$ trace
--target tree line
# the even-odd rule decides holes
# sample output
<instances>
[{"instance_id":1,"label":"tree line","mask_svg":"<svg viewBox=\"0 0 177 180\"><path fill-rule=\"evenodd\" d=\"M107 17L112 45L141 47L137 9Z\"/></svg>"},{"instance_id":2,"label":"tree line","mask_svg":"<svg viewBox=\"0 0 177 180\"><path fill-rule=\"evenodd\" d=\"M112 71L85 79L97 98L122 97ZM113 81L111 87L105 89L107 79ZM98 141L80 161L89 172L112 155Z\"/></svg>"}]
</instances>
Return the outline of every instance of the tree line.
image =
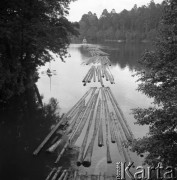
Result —
<instances>
[{"instance_id":1,"label":"tree line","mask_svg":"<svg viewBox=\"0 0 177 180\"><path fill-rule=\"evenodd\" d=\"M119 40L128 41L132 41L153 40L157 33L157 28L162 14L163 4L157 4L152 0L147 6L143 6L139 7L135 4L133 8L129 11L124 9L122 12L118 13L117 14L114 8L111 12L106 11L108 9L104 9L100 17L98 18L96 14L89 11L88 14L84 14L79 22L80 27L79 32L80 32L80 36L79 40L81 40L85 37L87 39L91 41L106 41L113 40L111 41Z\"/></svg>"}]
</instances>

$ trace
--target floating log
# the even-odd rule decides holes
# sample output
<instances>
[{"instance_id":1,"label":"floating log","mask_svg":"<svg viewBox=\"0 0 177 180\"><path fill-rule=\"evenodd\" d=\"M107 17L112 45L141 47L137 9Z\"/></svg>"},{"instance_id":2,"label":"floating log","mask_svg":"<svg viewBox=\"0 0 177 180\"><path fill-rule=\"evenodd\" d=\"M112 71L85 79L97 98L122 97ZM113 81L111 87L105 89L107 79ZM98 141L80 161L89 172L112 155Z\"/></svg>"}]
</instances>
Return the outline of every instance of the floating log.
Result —
<instances>
[{"instance_id":1,"label":"floating log","mask_svg":"<svg viewBox=\"0 0 177 180\"><path fill-rule=\"evenodd\" d=\"M77 130L80 125L83 118L84 113L86 109L86 106L84 106L80 115L73 129L73 130L70 135L70 142L72 140L75 135Z\"/></svg>"},{"instance_id":2,"label":"floating log","mask_svg":"<svg viewBox=\"0 0 177 180\"><path fill-rule=\"evenodd\" d=\"M113 115L112 115L114 119L114 124L116 129L117 128L118 133L119 131L119 135L118 135L120 140L119 144L122 150L123 155L125 159L125 162L132 162L130 155L128 151L124 146L123 141L124 141L123 138L123 134L122 130L119 125L118 122L117 120L116 122L116 118L112 112Z\"/></svg>"},{"instance_id":3,"label":"floating log","mask_svg":"<svg viewBox=\"0 0 177 180\"><path fill-rule=\"evenodd\" d=\"M97 66L97 72L98 82L100 82L100 75L99 70L99 66Z\"/></svg>"},{"instance_id":4,"label":"floating log","mask_svg":"<svg viewBox=\"0 0 177 180\"><path fill-rule=\"evenodd\" d=\"M58 167L57 171L56 172L51 180L56 180L58 175L60 172L62 167Z\"/></svg>"},{"instance_id":5,"label":"floating log","mask_svg":"<svg viewBox=\"0 0 177 180\"><path fill-rule=\"evenodd\" d=\"M92 78L93 78L94 70L94 68L92 68L92 69L87 82L90 83Z\"/></svg>"},{"instance_id":6,"label":"floating log","mask_svg":"<svg viewBox=\"0 0 177 180\"><path fill-rule=\"evenodd\" d=\"M94 68L93 77L93 81L96 82L96 68Z\"/></svg>"},{"instance_id":7,"label":"floating log","mask_svg":"<svg viewBox=\"0 0 177 180\"><path fill-rule=\"evenodd\" d=\"M89 100L86 105L86 109L82 117L81 123L79 125L74 134L70 139L70 143L73 144L74 144L80 135L82 131L89 116L91 109L93 101L94 93L96 91L93 91L91 96Z\"/></svg>"},{"instance_id":8,"label":"floating log","mask_svg":"<svg viewBox=\"0 0 177 180\"><path fill-rule=\"evenodd\" d=\"M73 180L78 180L78 170L75 170L74 173Z\"/></svg>"},{"instance_id":9,"label":"floating log","mask_svg":"<svg viewBox=\"0 0 177 180\"><path fill-rule=\"evenodd\" d=\"M68 171L65 173L64 179L63 177L63 180L67 180L69 174Z\"/></svg>"},{"instance_id":10,"label":"floating log","mask_svg":"<svg viewBox=\"0 0 177 180\"><path fill-rule=\"evenodd\" d=\"M121 116L120 118L119 112L115 104L113 99L107 89L108 88L105 89L110 100L113 106L115 112L118 119L121 124L122 129L123 129L127 140L131 140L130 134L129 133L125 125L122 121Z\"/></svg>"},{"instance_id":11,"label":"floating log","mask_svg":"<svg viewBox=\"0 0 177 180\"><path fill-rule=\"evenodd\" d=\"M111 142L114 143L115 143L116 140L114 127L113 122L113 120L110 114L109 115L109 124L111 137Z\"/></svg>"},{"instance_id":12,"label":"floating log","mask_svg":"<svg viewBox=\"0 0 177 180\"><path fill-rule=\"evenodd\" d=\"M104 86L101 73L101 68L100 66L99 71L100 82L102 86L103 88Z\"/></svg>"},{"instance_id":13,"label":"floating log","mask_svg":"<svg viewBox=\"0 0 177 180\"><path fill-rule=\"evenodd\" d=\"M57 124L50 132L42 142L33 153L33 155L37 155L48 141L56 131L59 127L61 124L65 122L67 116L76 108L77 108L80 103L81 101L82 103L82 100L86 98L91 91L93 92L95 90L94 88L90 88L77 103L72 107L70 111L67 111L69 112L64 115L64 116Z\"/></svg>"},{"instance_id":14,"label":"floating log","mask_svg":"<svg viewBox=\"0 0 177 180\"><path fill-rule=\"evenodd\" d=\"M58 180L63 180L64 176L65 176L66 170L64 170Z\"/></svg>"},{"instance_id":15,"label":"floating log","mask_svg":"<svg viewBox=\"0 0 177 180\"><path fill-rule=\"evenodd\" d=\"M91 67L82 81L83 82L88 82L85 80L87 80L91 71Z\"/></svg>"},{"instance_id":16,"label":"floating log","mask_svg":"<svg viewBox=\"0 0 177 180\"><path fill-rule=\"evenodd\" d=\"M55 162L55 164L58 163L61 157L65 151L69 144L69 141L67 141L64 146L60 153L59 154Z\"/></svg>"},{"instance_id":17,"label":"floating log","mask_svg":"<svg viewBox=\"0 0 177 180\"><path fill-rule=\"evenodd\" d=\"M104 107L104 111L105 109L104 114L105 118L106 132L106 140L107 154L107 163L112 163L110 152L109 142L108 135L108 111L106 103L107 104L105 93L104 90L104 88L102 88L102 95L104 98L103 102L104 104L103 103Z\"/></svg>"},{"instance_id":18,"label":"floating log","mask_svg":"<svg viewBox=\"0 0 177 180\"><path fill-rule=\"evenodd\" d=\"M126 126L128 131L131 138L129 139L133 140L134 136L125 118L123 113L116 100L110 88L109 87L107 88L110 93L110 94L112 97L116 106L119 111L124 123L125 123Z\"/></svg>"},{"instance_id":19,"label":"floating log","mask_svg":"<svg viewBox=\"0 0 177 180\"><path fill-rule=\"evenodd\" d=\"M64 119L64 116L59 122L51 131L43 141L33 153L33 155L37 155L41 150L43 147L51 137L56 131L62 123Z\"/></svg>"},{"instance_id":20,"label":"floating log","mask_svg":"<svg viewBox=\"0 0 177 180\"><path fill-rule=\"evenodd\" d=\"M99 127L100 122L100 118L101 104L101 99L99 99L98 105L97 107L95 121L93 135L88 147L84 157L83 164L82 162L83 166L88 167L91 165L91 161L93 150L94 144L96 137L97 132Z\"/></svg>"},{"instance_id":21,"label":"floating log","mask_svg":"<svg viewBox=\"0 0 177 180\"><path fill-rule=\"evenodd\" d=\"M100 123L98 137L98 146L101 147L104 145L103 136L102 122L102 118L101 117Z\"/></svg>"},{"instance_id":22,"label":"floating log","mask_svg":"<svg viewBox=\"0 0 177 180\"><path fill-rule=\"evenodd\" d=\"M86 133L84 137L84 139L80 149L79 154L77 161L77 165L80 166L82 164L83 160L83 158L87 142L90 129L93 119L93 118L95 107L99 93L99 92L96 94L95 94L93 103L91 109L90 116L87 128Z\"/></svg>"},{"instance_id":23,"label":"floating log","mask_svg":"<svg viewBox=\"0 0 177 180\"><path fill-rule=\"evenodd\" d=\"M68 128L61 138L57 141L50 147L46 150L46 151L51 153L55 151L58 146L60 145L64 138L65 137L70 133L71 133L74 128L74 126L76 123L76 122L78 119L82 111L83 107L85 103L85 100L83 100L83 101L80 108L79 107L79 111L76 115L70 126Z\"/></svg>"},{"instance_id":24,"label":"floating log","mask_svg":"<svg viewBox=\"0 0 177 180\"><path fill-rule=\"evenodd\" d=\"M69 114L71 115L68 115L69 122L70 120L71 122L73 118L75 121L76 117L74 116L77 116L79 112L81 106L82 108L85 104L85 99L83 99L78 105L76 109Z\"/></svg>"},{"instance_id":25,"label":"floating log","mask_svg":"<svg viewBox=\"0 0 177 180\"><path fill-rule=\"evenodd\" d=\"M54 143L51 147L49 147L46 151L51 153L55 151L57 147L61 144L62 140L62 138L60 139Z\"/></svg>"},{"instance_id":26,"label":"floating log","mask_svg":"<svg viewBox=\"0 0 177 180\"><path fill-rule=\"evenodd\" d=\"M52 175L57 169L55 168L53 168L45 180L49 180Z\"/></svg>"}]
</instances>

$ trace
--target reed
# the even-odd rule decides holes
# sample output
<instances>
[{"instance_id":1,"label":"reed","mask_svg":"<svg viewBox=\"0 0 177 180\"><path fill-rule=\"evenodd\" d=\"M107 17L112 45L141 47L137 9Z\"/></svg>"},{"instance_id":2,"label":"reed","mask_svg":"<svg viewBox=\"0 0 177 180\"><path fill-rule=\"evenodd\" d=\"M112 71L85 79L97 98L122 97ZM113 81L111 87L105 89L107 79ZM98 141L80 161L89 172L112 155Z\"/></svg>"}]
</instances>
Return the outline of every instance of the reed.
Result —
<instances>
[{"instance_id":1,"label":"reed","mask_svg":"<svg viewBox=\"0 0 177 180\"><path fill-rule=\"evenodd\" d=\"M95 121L93 135L88 147L84 157L83 164L82 162L83 166L88 167L91 165L91 161L93 150L94 144L96 137L97 132L99 127L100 119L101 103L101 99L99 99L98 105L97 107Z\"/></svg>"},{"instance_id":2,"label":"reed","mask_svg":"<svg viewBox=\"0 0 177 180\"><path fill-rule=\"evenodd\" d=\"M58 175L60 172L62 167L58 167L57 171L56 172L52 178L51 180L56 180Z\"/></svg>"},{"instance_id":3,"label":"reed","mask_svg":"<svg viewBox=\"0 0 177 180\"><path fill-rule=\"evenodd\" d=\"M55 168L54 167L46 178L45 180L49 180L52 175L57 169Z\"/></svg>"},{"instance_id":4,"label":"reed","mask_svg":"<svg viewBox=\"0 0 177 180\"><path fill-rule=\"evenodd\" d=\"M93 119L93 118L95 107L99 93L99 91L96 95L95 93L94 99L91 110L90 115L90 116L87 128L86 133L84 137L84 139L80 149L78 158L77 163L78 167L79 166L82 164L83 160L83 158L87 142L90 129Z\"/></svg>"}]
</instances>

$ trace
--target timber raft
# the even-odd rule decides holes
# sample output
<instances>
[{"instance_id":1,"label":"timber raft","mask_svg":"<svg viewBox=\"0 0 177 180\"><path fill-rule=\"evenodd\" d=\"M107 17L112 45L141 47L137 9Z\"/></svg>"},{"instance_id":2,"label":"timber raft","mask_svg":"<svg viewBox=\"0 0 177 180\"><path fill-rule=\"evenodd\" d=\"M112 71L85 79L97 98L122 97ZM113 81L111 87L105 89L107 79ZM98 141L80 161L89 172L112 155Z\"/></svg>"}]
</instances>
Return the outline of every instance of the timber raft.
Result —
<instances>
[{"instance_id":1,"label":"timber raft","mask_svg":"<svg viewBox=\"0 0 177 180\"><path fill-rule=\"evenodd\" d=\"M82 81L84 86L92 81L94 82L99 81L102 87L91 87L78 101L62 118L51 131L36 149L33 153L33 155L38 155L40 151L44 148L50 140L50 146L46 150L47 152L52 153L56 151L59 146L63 145L63 146L56 159L54 163L56 167L52 168L50 173L46 178L46 180L63 180L72 179L76 180L83 179L88 179L88 178L97 180L98 179L115 179L114 175L109 177L105 174L91 175L87 174L79 174L78 168L81 166L88 168L92 163L92 156L94 152L94 147L97 136L97 146L106 149L105 154L106 160L108 164L112 163L111 151L110 146L111 143L116 144L119 153L121 157L121 162L132 162L132 161L127 144L133 141L134 136L120 107L110 87L105 87L103 79L104 79L114 85L114 78L109 68L111 65L108 54L97 48L86 46L86 50L90 53L91 57L85 60L83 64L88 65L92 65ZM81 134L83 135L83 139L80 146L78 155L77 159L75 163L77 167L75 171L68 169L64 169L60 166L58 167L61 158L65 152L70 148L74 146ZM56 132L61 126L66 128L63 132L60 138L58 136ZM105 128L106 133L103 133L103 125ZM82 132L85 127L86 131ZM93 127L93 131L91 131L91 127Z\"/></svg>"}]
</instances>

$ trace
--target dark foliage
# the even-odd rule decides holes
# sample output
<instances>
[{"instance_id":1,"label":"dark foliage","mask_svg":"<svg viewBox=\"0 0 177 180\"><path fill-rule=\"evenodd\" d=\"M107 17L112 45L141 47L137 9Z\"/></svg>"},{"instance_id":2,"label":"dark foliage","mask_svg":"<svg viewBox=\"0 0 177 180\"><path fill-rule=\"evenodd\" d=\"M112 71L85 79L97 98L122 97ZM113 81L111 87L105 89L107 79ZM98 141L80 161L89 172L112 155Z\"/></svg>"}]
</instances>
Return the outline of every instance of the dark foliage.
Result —
<instances>
[{"instance_id":1,"label":"dark foliage","mask_svg":"<svg viewBox=\"0 0 177 180\"><path fill-rule=\"evenodd\" d=\"M142 70L138 70L137 73L139 77L140 84L138 90L143 92L148 96L154 99L154 106L147 109L138 108L134 110L135 119L137 120L137 124L142 125L149 125L149 134L145 137L136 141L133 145L133 149L140 154L145 152L149 152L144 161L149 164L155 164L158 162L162 162L167 165L171 165L176 166L177 164L177 0L168 0L164 2L164 13L160 24L159 31L159 38L156 42L154 51L146 51L140 61L141 67L142 65Z\"/></svg>"},{"instance_id":2,"label":"dark foliage","mask_svg":"<svg viewBox=\"0 0 177 180\"><path fill-rule=\"evenodd\" d=\"M0 2L0 104L5 103L15 95L19 95L24 92L27 88L32 87L37 80L38 79L37 68L52 60L52 55L51 57L50 52L56 53L63 61L63 57L67 54L67 48L70 42L70 35L79 35L75 28L75 25L70 22L65 18L68 13L68 6L71 0L26 0L4 0Z\"/></svg>"},{"instance_id":3,"label":"dark foliage","mask_svg":"<svg viewBox=\"0 0 177 180\"><path fill-rule=\"evenodd\" d=\"M85 36L89 41L94 40L102 41L105 40L114 40L112 41L119 40L134 41L149 40L153 39L156 35L156 30L161 16L163 5L164 4L155 4L153 0L152 0L147 6L137 7L136 3L130 11L126 10L121 11L123 12L118 13L113 9L110 13L106 10L107 9L103 10L102 15L98 18L96 14L91 12L88 12L88 14L84 14L81 19L79 23L80 25L80 34L81 34L80 38L83 39Z\"/></svg>"}]
</instances>

